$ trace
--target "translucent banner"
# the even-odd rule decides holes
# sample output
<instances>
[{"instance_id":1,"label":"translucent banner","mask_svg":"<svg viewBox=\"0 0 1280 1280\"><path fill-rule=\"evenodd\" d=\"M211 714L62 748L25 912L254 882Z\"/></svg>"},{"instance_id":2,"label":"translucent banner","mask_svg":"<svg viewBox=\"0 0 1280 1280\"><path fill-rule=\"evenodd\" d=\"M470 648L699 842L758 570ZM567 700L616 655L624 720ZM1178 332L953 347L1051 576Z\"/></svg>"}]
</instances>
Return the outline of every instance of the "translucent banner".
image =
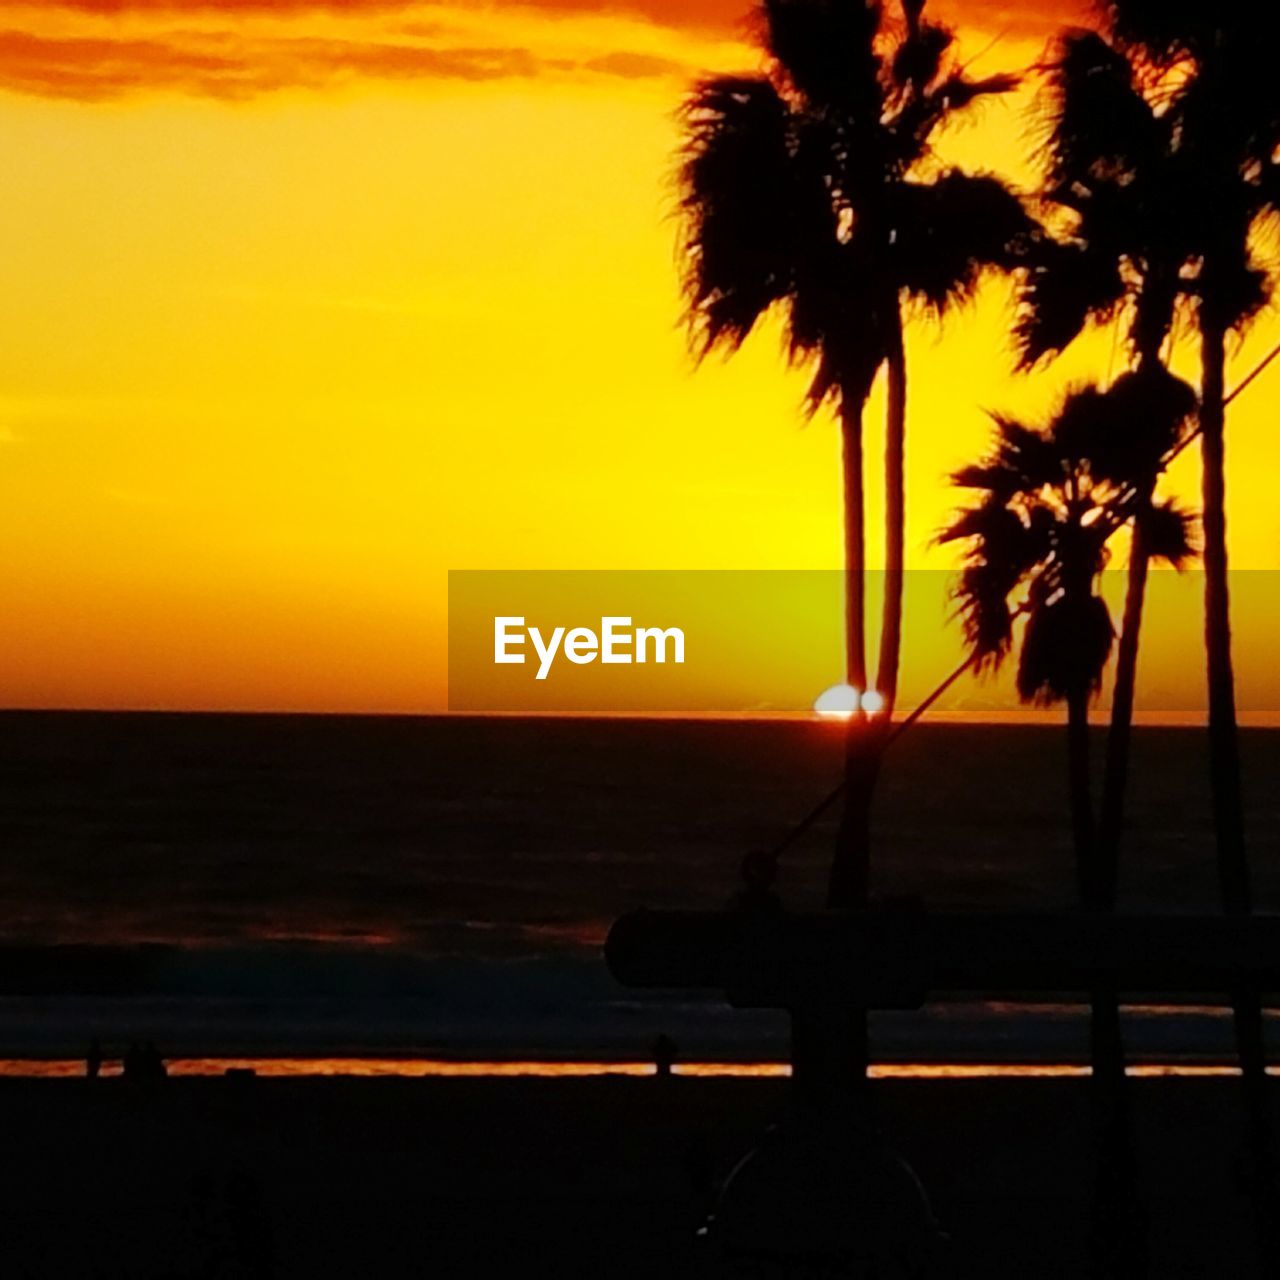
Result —
<instances>
[{"instance_id":1,"label":"translucent banner","mask_svg":"<svg viewBox=\"0 0 1280 1280\"><path fill-rule=\"evenodd\" d=\"M844 574L834 571L459 571L449 574L449 710L460 713L695 716L794 716L841 708L831 691L844 683ZM1204 709L1203 574L1155 570L1149 576L1143 618L1137 701L1138 717L1157 722L1195 722ZM899 713L927 697L968 656L953 597L954 573L922 570L905 575ZM1237 698L1243 722L1280 723L1280 682L1274 658L1280 636L1280 577L1273 571L1244 571L1231 575ZM1021 717L1032 713L1018 702L1012 678L1018 655L1018 641L1000 672L982 677L967 673L936 704L935 715L976 719ZM883 573L868 573L865 580L868 668L874 673L883 599ZM1127 585L1124 571L1108 571L1101 586L1118 633ZM1114 666L1114 647L1097 706L1106 710Z\"/></svg>"}]
</instances>

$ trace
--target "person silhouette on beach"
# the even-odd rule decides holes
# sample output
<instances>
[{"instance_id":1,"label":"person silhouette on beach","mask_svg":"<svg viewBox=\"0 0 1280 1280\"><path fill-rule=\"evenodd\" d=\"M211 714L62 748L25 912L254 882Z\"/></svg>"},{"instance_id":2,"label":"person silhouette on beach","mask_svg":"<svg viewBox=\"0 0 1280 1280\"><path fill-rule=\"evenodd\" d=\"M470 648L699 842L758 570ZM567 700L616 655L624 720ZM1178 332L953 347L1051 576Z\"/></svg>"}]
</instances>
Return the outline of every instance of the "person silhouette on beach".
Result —
<instances>
[{"instance_id":1,"label":"person silhouette on beach","mask_svg":"<svg viewBox=\"0 0 1280 1280\"><path fill-rule=\"evenodd\" d=\"M137 1084L146 1084L166 1079L168 1074L164 1060L154 1042L131 1041L124 1055L122 1065L122 1073L124 1078Z\"/></svg>"},{"instance_id":2,"label":"person silhouette on beach","mask_svg":"<svg viewBox=\"0 0 1280 1280\"><path fill-rule=\"evenodd\" d=\"M86 1073L88 1079L97 1079L101 1072L104 1061L102 1047L98 1038L94 1036L90 1041L86 1056Z\"/></svg>"}]
</instances>

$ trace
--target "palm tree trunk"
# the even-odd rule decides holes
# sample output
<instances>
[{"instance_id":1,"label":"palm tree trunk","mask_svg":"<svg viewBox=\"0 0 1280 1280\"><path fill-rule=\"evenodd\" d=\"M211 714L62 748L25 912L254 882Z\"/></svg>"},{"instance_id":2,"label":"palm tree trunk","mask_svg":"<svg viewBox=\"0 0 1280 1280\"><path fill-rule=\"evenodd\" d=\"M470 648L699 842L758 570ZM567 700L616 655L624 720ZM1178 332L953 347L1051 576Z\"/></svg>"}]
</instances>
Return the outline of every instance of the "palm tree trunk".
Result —
<instances>
[{"instance_id":1,"label":"palm tree trunk","mask_svg":"<svg viewBox=\"0 0 1280 1280\"><path fill-rule=\"evenodd\" d=\"M1078 891L1081 904L1087 908L1095 906L1097 899L1096 836L1090 787L1090 750L1087 688L1071 691L1067 699L1068 717L1068 771L1069 803L1076 864Z\"/></svg>"},{"instance_id":2,"label":"palm tree trunk","mask_svg":"<svg viewBox=\"0 0 1280 1280\"><path fill-rule=\"evenodd\" d=\"M1145 1274L1145 1217L1137 1190L1137 1176L1132 1145L1118 994L1115 983L1102 974L1090 992L1090 1080L1096 1151L1092 1243L1092 1275L1110 1280L1136 1280ZM1073 691L1068 698L1068 772L1070 809L1081 907L1088 911L1108 910L1105 873L1100 863L1099 836L1093 813L1090 783L1090 750L1087 687Z\"/></svg>"},{"instance_id":3,"label":"palm tree trunk","mask_svg":"<svg viewBox=\"0 0 1280 1280\"><path fill-rule=\"evenodd\" d=\"M1147 1274L1147 1214L1139 1189L1139 1178L1134 1148L1118 994L1114 982L1099 981L1090 993L1090 1055L1096 1150L1092 1252L1094 1276L1118 1280L1139 1280Z\"/></svg>"},{"instance_id":4,"label":"palm tree trunk","mask_svg":"<svg viewBox=\"0 0 1280 1280\"><path fill-rule=\"evenodd\" d=\"M1220 889L1226 914L1244 916L1251 911L1251 892L1244 833L1231 640L1225 502L1225 328L1211 319L1202 319L1202 384L1201 411L1205 604L1205 635L1209 713L1210 776ZM1271 1138L1265 1048L1260 996L1256 990L1238 989L1231 993L1235 1036L1243 1080L1255 1211L1261 1250L1273 1255L1278 1246L1274 1209L1274 1163Z\"/></svg>"},{"instance_id":5,"label":"palm tree trunk","mask_svg":"<svg viewBox=\"0 0 1280 1280\"><path fill-rule=\"evenodd\" d=\"M841 419L844 492L845 602L846 677L855 690L866 691L865 619L865 515L862 422L865 399L846 393L842 399ZM868 897L870 800L875 778L875 767L866 717L857 712L849 718L846 731L844 809L829 881L828 902L832 908L854 909L865 905Z\"/></svg>"},{"instance_id":6,"label":"palm tree trunk","mask_svg":"<svg viewBox=\"0 0 1280 1280\"><path fill-rule=\"evenodd\" d=\"M863 434L863 417L865 397L847 393L842 397L841 414L844 539L846 678L856 690L866 690L865 615L865 497Z\"/></svg>"},{"instance_id":7,"label":"palm tree trunk","mask_svg":"<svg viewBox=\"0 0 1280 1280\"><path fill-rule=\"evenodd\" d=\"M885 459L886 485L885 512L885 575L883 608L876 688L885 700L884 717L888 720L896 701L900 659L904 585L905 501L905 448L907 381L902 319L898 301L895 296L887 363L887 413Z\"/></svg>"},{"instance_id":8,"label":"palm tree trunk","mask_svg":"<svg viewBox=\"0 0 1280 1280\"><path fill-rule=\"evenodd\" d=\"M878 726L870 724L865 716L857 715L850 719L846 733L844 778L845 802L837 839L837 849L828 884L828 907L837 910L858 910L867 907L870 898L871 810L880 763L883 735Z\"/></svg>"},{"instance_id":9,"label":"palm tree trunk","mask_svg":"<svg viewBox=\"0 0 1280 1280\"><path fill-rule=\"evenodd\" d=\"M1203 335L1202 363L1203 377L1201 420L1203 471L1203 514L1205 593L1205 635L1209 712L1210 775L1220 884L1225 911L1233 915L1247 915L1252 905L1244 838L1233 670L1232 666L1225 505L1225 331L1205 321Z\"/></svg>"},{"instance_id":10,"label":"palm tree trunk","mask_svg":"<svg viewBox=\"0 0 1280 1280\"><path fill-rule=\"evenodd\" d=\"M866 1108L869 1055L866 1011L821 1005L790 1009L794 1094L801 1109L826 1118L859 1114ZM828 883L828 908L854 911L867 905L869 891L870 809L879 752L872 752L866 717L856 712L848 722L845 741L844 806ZM856 690L866 690L865 623L865 516L862 426L865 397L848 392L842 397L841 414L844 510L846 679Z\"/></svg>"},{"instance_id":11,"label":"palm tree trunk","mask_svg":"<svg viewBox=\"0 0 1280 1280\"><path fill-rule=\"evenodd\" d=\"M1128 774L1139 645L1149 566L1142 521L1150 506L1153 486L1149 484L1137 498L1121 633L1118 644L1111 714L1107 739L1103 787L1098 832L1099 891L1100 905L1107 909L1114 909L1118 885L1118 868Z\"/></svg>"},{"instance_id":12,"label":"palm tree trunk","mask_svg":"<svg viewBox=\"0 0 1280 1280\"><path fill-rule=\"evenodd\" d=\"M1140 1193L1117 991L1114 984L1098 983L1091 996L1091 1063L1099 1109L1097 1206L1095 1271L1135 1279L1147 1273L1148 1216ZM1105 758L1103 791L1097 836L1097 909L1114 911L1118 892L1118 871L1128 771L1138 652L1149 564L1142 518L1149 508L1154 484L1138 495Z\"/></svg>"}]
</instances>

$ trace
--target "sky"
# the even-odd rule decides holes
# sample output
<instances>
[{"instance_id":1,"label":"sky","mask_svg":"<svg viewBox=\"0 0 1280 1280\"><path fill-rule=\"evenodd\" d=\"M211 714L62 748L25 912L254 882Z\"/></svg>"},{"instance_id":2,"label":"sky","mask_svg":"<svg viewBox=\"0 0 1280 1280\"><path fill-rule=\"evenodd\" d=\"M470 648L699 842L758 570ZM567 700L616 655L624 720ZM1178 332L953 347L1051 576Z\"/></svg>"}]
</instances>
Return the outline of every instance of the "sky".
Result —
<instances>
[{"instance_id":1,"label":"sky","mask_svg":"<svg viewBox=\"0 0 1280 1280\"><path fill-rule=\"evenodd\" d=\"M840 563L839 437L829 420L802 421L803 374L788 369L767 326L731 361L694 366L681 325L671 187L680 99L698 73L758 68L743 5L729 0L550 0L522 5L395 0L0 0L0 152L7 180L0 218L0 580L0 706L431 711L447 705L447 572L466 569L821 569ZM1111 339L1095 336L1047 372L1015 376L1008 342L1008 286L996 282L942 331L922 319L909 328L909 565L942 571L953 559L931 542L956 500L945 476L982 450L991 408L1036 415L1073 379L1117 368ZM1233 564L1255 570L1277 568L1280 512L1267 495L1279 370L1232 410L1228 474ZM1058 24L1087 16L1072 0L1035 5L952 0L929 8L957 26L977 72L1033 67ZM1030 183L1037 143L1033 79L944 138L943 157ZM908 642L904 697L927 690L960 653L959 633L938 623ZM1237 621L1242 664L1266 668L1262 608ZM1231 358L1237 378L1280 336L1269 316ZM998 690L956 691L950 710L990 712ZM1173 488L1193 497L1199 472L1188 456ZM877 390L867 445L879 450Z\"/></svg>"}]
</instances>

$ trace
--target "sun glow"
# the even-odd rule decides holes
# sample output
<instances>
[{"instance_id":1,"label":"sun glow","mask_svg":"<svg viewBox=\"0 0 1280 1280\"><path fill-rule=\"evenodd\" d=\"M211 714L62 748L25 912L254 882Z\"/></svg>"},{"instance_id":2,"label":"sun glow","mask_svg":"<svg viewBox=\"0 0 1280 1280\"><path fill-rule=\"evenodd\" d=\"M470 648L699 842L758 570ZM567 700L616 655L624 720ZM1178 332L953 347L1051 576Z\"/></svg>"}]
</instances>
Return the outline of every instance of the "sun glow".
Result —
<instances>
[{"instance_id":1,"label":"sun glow","mask_svg":"<svg viewBox=\"0 0 1280 1280\"><path fill-rule=\"evenodd\" d=\"M739 23L750 4L421 5L433 18L408 30L410 4L80 3L10 5L12 40L0 40L1 144L11 169L0 234L24 250L5 261L0 326L9 358L0 397L0 504L17 535L1 540L0 686L5 707L115 707L437 712L448 706L447 574L450 569L839 571L842 542L839 432L829 412L798 430L807 372L779 369L779 323L771 318L731 362L694 363L682 328L670 175L681 140L677 108L691 75L758 65ZM963 635L933 603L955 554L933 539L957 502L946 476L981 454L990 436L986 408L1035 417L1064 387L1109 367L1111 334L1091 334L1043 374L1014 376L1006 286L993 281L941 328L922 316L909 325L908 585L900 699L913 705L963 658ZM1233 404L1228 476L1233 568L1261 569L1252 611L1235 604L1241 701L1251 716L1280 716L1266 585L1280 539L1269 469L1273 380ZM933 0L985 75L1033 67L1058 23L1088 17L1079 0L1016 6ZM814 670L790 685L782 662L753 648L705 675L702 706L803 714L825 670L842 671L835 606L829 643L814 629ZM1033 77L940 141L939 163L999 172L1028 189L1037 175L1022 125L1037 88ZM1144 648L1138 709L1184 720L1201 714L1197 692L1184 695L1186 646L1198 643L1199 592L1189 576ZM962 680L937 710L973 720L1021 715L1007 686ZM1231 382L1237 385L1280 336L1272 317L1234 355ZM882 483L868 483L866 565L883 563ZM884 380L866 406L867 457L883 455ZM1184 452L1169 483L1191 505L1200 486L1195 449ZM814 706L824 719L889 713L860 690L859 701ZM1196 376L1194 347L1178 348L1177 370Z\"/></svg>"},{"instance_id":2,"label":"sun glow","mask_svg":"<svg viewBox=\"0 0 1280 1280\"><path fill-rule=\"evenodd\" d=\"M858 709L861 695L857 689L846 683L840 683L832 686L822 692L813 704L813 711L821 718L846 720L852 717Z\"/></svg>"},{"instance_id":3,"label":"sun glow","mask_svg":"<svg viewBox=\"0 0 1280 1280\"><path fill-rule=\"evenodd\" d=\"M862 692L847 683L841 683L829 687L820 694L813 704L813 710L821 719L848 720L860 709L868 717L875 717L883 711L886 705L884 696L874 689Z\"/></svg>"},{"instance_id":4,"label":"sun glow","mask_svg":"<svg viewBox=\"0 0 1280 1280\"><path fill-rule=\"evenodd\" d=\"M861 697L861 708L868 717L874 717L880 714L885 708L885 700L883 695L875 690L869 690Z\"/></svg>"}]
</instances>

